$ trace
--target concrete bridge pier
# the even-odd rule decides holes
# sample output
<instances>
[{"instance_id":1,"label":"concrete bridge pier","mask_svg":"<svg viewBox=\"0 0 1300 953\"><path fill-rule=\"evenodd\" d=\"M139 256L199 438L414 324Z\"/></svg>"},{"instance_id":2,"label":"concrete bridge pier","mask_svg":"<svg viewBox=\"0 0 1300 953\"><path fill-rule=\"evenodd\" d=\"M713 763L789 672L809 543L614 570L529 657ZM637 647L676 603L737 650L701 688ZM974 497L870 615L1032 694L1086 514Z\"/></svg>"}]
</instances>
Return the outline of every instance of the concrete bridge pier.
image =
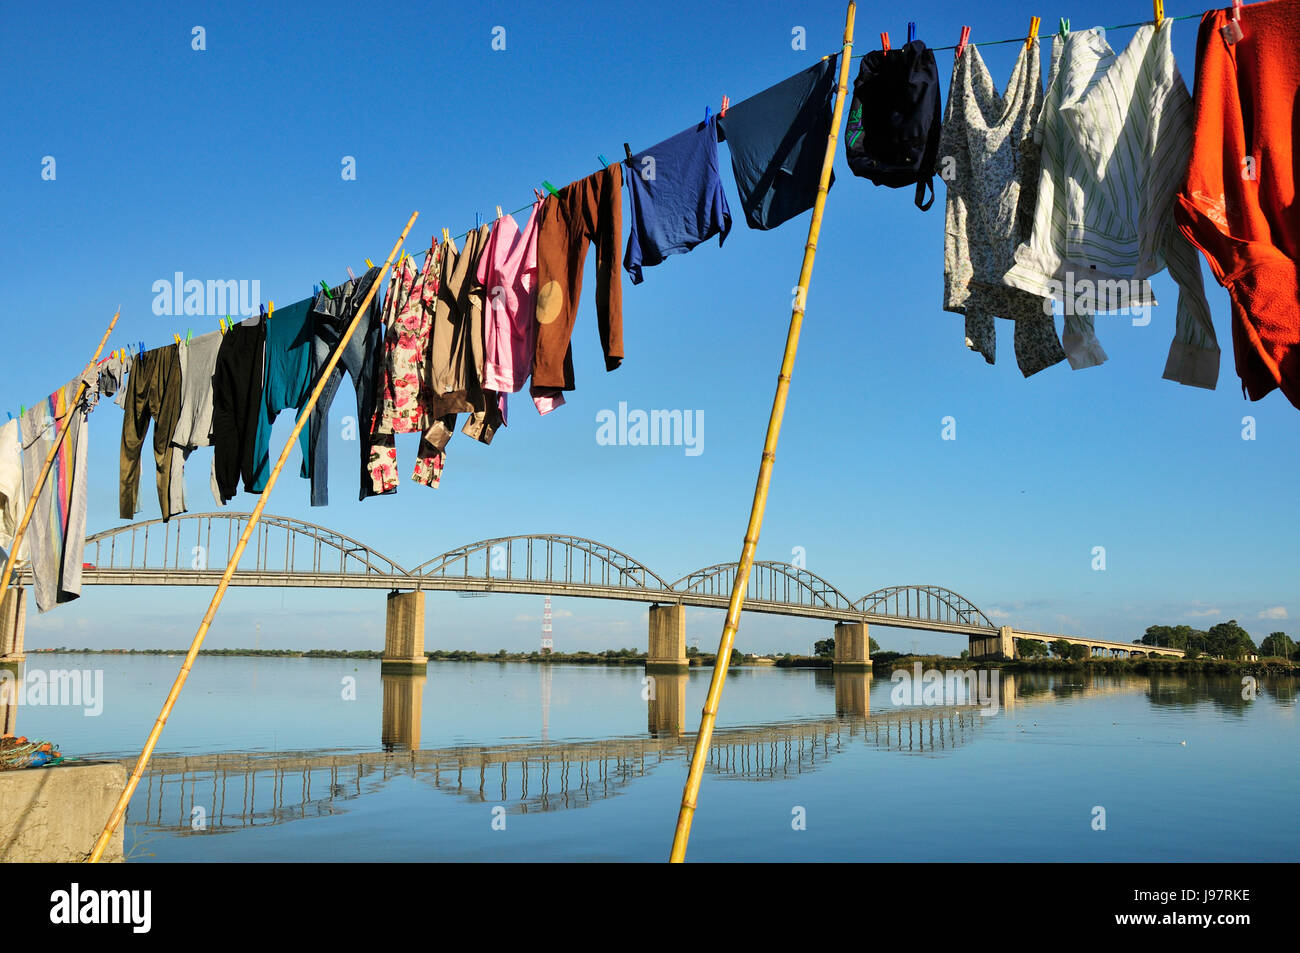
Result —
<instances>
[{"instance_id":1,"label":"concrete bridge pier","mask_svg":"<svg viewBox=\"0 0 1300 953\"><path fill-rule=\"evenodd\" d=\"M870 670L843 670L838 667L833 673L836 715L853 715L865 717L870 715L870 692L872 681L872 674Z\"/></svg>"},{"instance_id":2,"label":"concrete bridge pier","mask_svg":"<svg viewBox=\"0 0 1300 953\"><path fill-rule=\"evenodd\" d=\"M381 659L381 673L422 673L428 670L424 644L425 612L425 593L421 591L404 592L394 591L388 594L387 603L384 653Z\"/></svg>"},{"instance_id":3,"label":"concrete bridge pier","mask_svg":"<svg viewBox=\"0 0 1300 953\"><path fill-rule=\"evenodd\" d=\"M27 609L25 587L11 585L0 605L0 663L16 663L25 660L25 626Z\"/></svg>"},{"instance_id":4,"label":"concrete bridge pier","mask_svg":"<svg viewBox=\"0 0 1300 953\"><path fill-rule=\"evenodd\" d=\"M420 748L423 692L427 678L424 672L401 674L388 671L381 674L382 690L382 708L381 741L384 750L403 749L415 750Z\"/></svg>"},{"instance_id":5,"label":"concrete bridge pier","mask_svg":"<svg viewBox=\"0 0 1300 953\"><path fill-rule=\"evenodd\" d=\"M681 604L662 605L653 603L649 609L649 636L646 672L685 672L689 665L686 655L685 624L685 607Z\"/></svg>"},{"instance_id":6,"label":"concrete bridge pier","mask_svg":"<svg viewBox=\"0 0 1300 953\"><path fill-rule=\"evenodd\" d=\"M992 636L974 635L969 636L969 655L972 660L1011 660L1017 657L1014 637L1010 626L1004 626L999 629L997 634Z\"/></svg>"},{"instance_id":7,"label":"concrete bridge pier","mask_svg":"<svg viewBox=\"0 0 1300 953\"><path fill-rule=\"evenodd\" d=\"M833 668L837 671L870 671L872 667L869 648L870 644L868 623L859 622L841 622L834 625L834 645Z\"/></svg>"}]
</instances>

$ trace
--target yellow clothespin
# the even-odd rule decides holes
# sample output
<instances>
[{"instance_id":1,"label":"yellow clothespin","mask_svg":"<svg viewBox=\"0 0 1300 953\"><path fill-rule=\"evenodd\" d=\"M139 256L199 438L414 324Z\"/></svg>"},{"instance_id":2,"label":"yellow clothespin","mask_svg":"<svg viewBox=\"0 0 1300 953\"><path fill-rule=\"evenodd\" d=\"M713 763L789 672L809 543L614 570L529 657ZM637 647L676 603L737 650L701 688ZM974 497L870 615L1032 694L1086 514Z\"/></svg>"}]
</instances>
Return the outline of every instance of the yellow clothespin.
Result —
<instances>
[{"instance_id":1,"label":"yellow clothespin","mask_svg":"<svg viewBox=\"0 0 1300 953\"><path fill-rule=\"evenodd\" d=\"M1026 41L1026 47L1031 47L1038 37L1040 22L1040 18L1034 15L1031 19L1029 32ZM1161 0L1155 0L1158 4Z\"/></svg>"},{"instance_id":2,"label":"yellow clothespin","mask_svg":"<svg viewBox=\"0 0 1300 953\"><path fill-rule=\"evenodd\" d=\"M275 306L273 301L268 301L268 311L267 316L268 322L273 316Z\"/></svg>"},{"instance_id":3,"label":"yellow clothespin","mask_svg":"<svg viewBox=\"0 0 1300 953\"><path fill-rule=\"evenodd\" d=\"M1157 31L1161 27L1164 17L1163 0L1154 0L1154 24Z\"/></svg>"},{"instance_id":4,"label":"yellow clothespin","mask_svg":"<svg viewBox=\"0 0 1300 953\"><path fill-rule=\"evenodd\" d=\"M181 337L177 334L173 333L174 340L177 345L181 344Z\"/></svg>"},{"instance_id":5,"label":"yellow clothespin","mask_svg":"<svg viewBox=\"0 0 1300 953\"><path fill-rule=\"evenodd\" d=\"M441 234L442 232L442 240L444 244L450 243L450 237L448 228L443 228Z\"/></svg>"},{"instance_id":6,"label":"yellow clothespin","mask_svg":"<svg viewBox=\"0 0 1300 953\"><path fill-rule=\"evenodd\" d=\"M365 258L364 260L368 268L373 268L374 266L372 262L369 258Z\"/></svg>"}]
</instances>

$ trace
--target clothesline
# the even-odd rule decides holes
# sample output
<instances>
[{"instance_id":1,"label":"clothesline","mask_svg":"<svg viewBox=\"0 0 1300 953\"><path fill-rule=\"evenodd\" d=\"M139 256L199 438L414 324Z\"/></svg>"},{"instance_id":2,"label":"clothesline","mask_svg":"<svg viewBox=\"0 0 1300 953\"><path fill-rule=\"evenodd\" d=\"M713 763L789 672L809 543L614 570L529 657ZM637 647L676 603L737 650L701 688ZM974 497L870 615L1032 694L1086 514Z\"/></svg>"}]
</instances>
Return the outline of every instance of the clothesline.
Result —
<instances>
[{"instance_id":1,"label":"clothesline","mask_svg":"<svg viewBox=\"0 0 1300 953\"><path fill-rule=\"evenodd\" d=\"M983 47L1019 42L1025 42L1026 36L1020 36L1003 39L981 42L975 45ZM1143 21L1100 27L1108 31L1142 26L1154 22L1148 19ZM1201 18L1205 13L1200 12L1178 16L1165 16L1164 21L1174 21ZM530 209L534 203L530 202L508 214L515 216ZM954 44L949 46L931 47L926 47L933 51L953 51L958 47ZM460 242L480 226L473 228L452 238ZM416 255L411 255L412 258L422 258L428 254L428 248ZM850 57L854 60L861 58L869 54L861 53Z\"/></svg>"}]
</instances>

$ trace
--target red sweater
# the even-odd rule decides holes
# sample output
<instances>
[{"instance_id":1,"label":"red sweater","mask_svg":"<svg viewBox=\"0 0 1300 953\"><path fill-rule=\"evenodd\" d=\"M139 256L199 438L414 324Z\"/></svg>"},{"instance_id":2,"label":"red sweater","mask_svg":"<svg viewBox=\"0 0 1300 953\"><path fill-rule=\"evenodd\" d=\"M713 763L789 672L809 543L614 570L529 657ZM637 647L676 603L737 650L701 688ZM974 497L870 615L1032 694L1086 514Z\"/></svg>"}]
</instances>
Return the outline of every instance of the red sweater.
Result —
<instances>
[{"instance_id":1,"label":"red sweater","mask_svg":"<svg viewBox=\"0 0 1300 953\"><path fill-rule=\"evenodd\" d=\"M1176 207L1177 222L1184 235L1203 252L1220 283L1229 291L1232 303L1234 355L1237 370L1249 399L1258 400L1277 387L1300 408L1300 204L1296 204L1297 162L1300 158L1295 140L1300 131L1300 0L1270 0L1243 7L1240 23L1244 38L1234 44L1225 43L1219 29L1231 19L1231 11L1213 10L1204 13L1198 34L1195 87L1196 135L1187 178Z\"/></svg>"}]
</instances>

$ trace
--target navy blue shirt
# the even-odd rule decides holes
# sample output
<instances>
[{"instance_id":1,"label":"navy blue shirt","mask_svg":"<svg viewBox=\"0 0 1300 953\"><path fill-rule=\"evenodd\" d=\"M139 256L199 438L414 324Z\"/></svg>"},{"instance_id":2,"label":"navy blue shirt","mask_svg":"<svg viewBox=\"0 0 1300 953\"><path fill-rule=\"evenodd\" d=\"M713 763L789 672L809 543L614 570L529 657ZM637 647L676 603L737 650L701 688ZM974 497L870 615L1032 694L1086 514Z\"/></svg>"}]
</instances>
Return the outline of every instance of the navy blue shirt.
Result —
<instances>
[{"instance_id":1,"label":"navy blue shirt","mask_svg":"<svg viewBox=\"0 0 1300 953\"><path fill-rule=\"evenodd\" d=\"M833 56L729 108L726 116L719 119L720 139L728 142L736 183L749 226L756 229L772 229L814 206L833 113L838 54Z\"/></svg>"},{"instance_id":2,"label":"navy blue shirt","mask_svg":"<svg viewBox=\"0 0 1300 953\"><path fill-rule=\"evenodd\" d=\"M630 226L624 263L633 284L643 281L642 266L658 265L670 254L685 252L718 233L720 247L731 227L731 216L720 178L715 116L625 160L628 170L624 178L629 192Z\"/></svg>"}]
</instances>

